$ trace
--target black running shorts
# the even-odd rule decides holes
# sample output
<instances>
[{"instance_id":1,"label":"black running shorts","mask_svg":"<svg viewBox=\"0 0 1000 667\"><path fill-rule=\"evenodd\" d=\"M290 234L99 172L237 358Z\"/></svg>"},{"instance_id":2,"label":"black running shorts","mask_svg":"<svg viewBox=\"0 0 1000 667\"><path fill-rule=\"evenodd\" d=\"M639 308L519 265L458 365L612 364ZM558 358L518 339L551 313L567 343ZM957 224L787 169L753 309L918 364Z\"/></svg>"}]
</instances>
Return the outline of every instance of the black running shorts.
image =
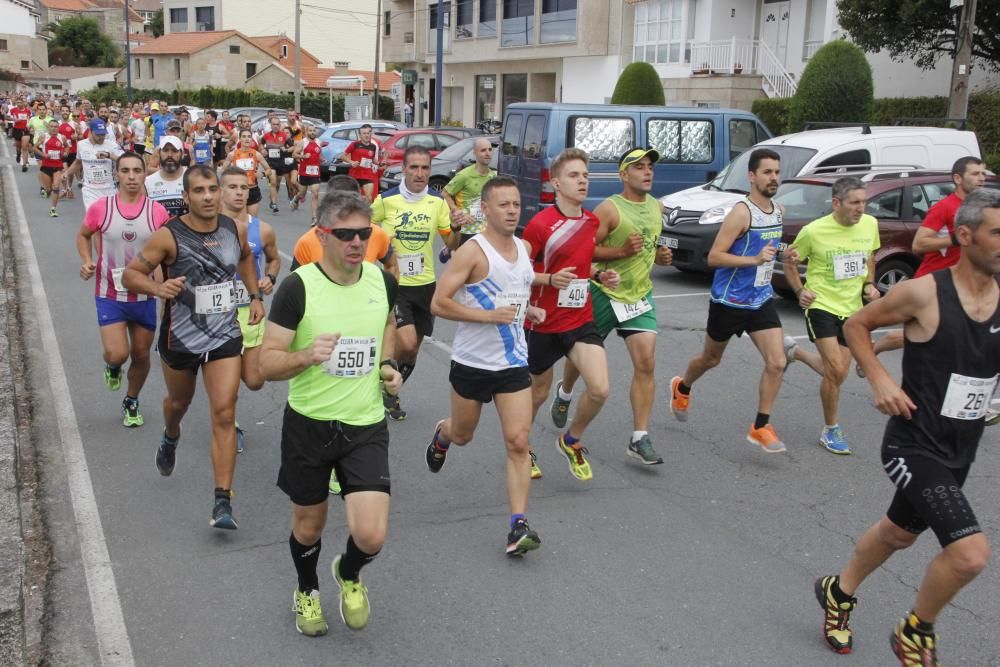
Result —
<instances>
[{"instance_id":1,"label":"black running shorts","mask_svg":"<svg viewBox=\"0 0 1000 667\"><path fill-rule=\"evenodd\" d=\"M262 197L260 188L257 184L249 188L247 206L251 206L257 204L261 201Z\"/></svg>"},{"instance_id":2,"label":"black running shorts","mask_svg":"<svg viewBox=\"0 0 1000 667\"><path fill-rule=\"evenodd\" d=\"M283 420L281 439L281 464L276 485L297 505L312 506L325 502L328 497L331 472L335 470L344 495L361 491L374 491L390 493L390 477L388 459L389 432L385 420L366 426L355 426L336 421L315 420L302 415L286 404Z\"/></svg>"},{"instance_id":3,"label":"black running shorts","mask_svg":"<svg viewBox=\"0 0 1000 667\"><path fill-rule=\"evenodd\" d=\"M742 336L743 332L748 333L782 327L773 298L767 301L757 309L738 308L715 302L710 302L706 331L709 337L716 342L726 342L733 336Z\"/></svg>"},{"instance_id":4,"label":"black running shorts","mask_svg":"<svg viewBox=\"0 0 1000 667\"><path fill-rule=\"evenodd\" d=\"M882 456L884 470L897 489L887 512L887 518L894 524L911 533L920 534L929 527L935 534L942 548L964 537L981 532L980 525L962 489L970 469L970 464L959 468L949 468L931 458L915 455L893 456L884 452Z\"/></svg>"},{"instance_id":5,"label":"black running shorts","mask_svg":"<svg viewBox=\"0 0 1000 667\"><path fill-rule=\"evenodd\" d=\"M451 361L449 380L456 393L462 398L483 403L491 403L496 394L513 393L529 388L531 384L531 378L527 367L514 367L496 371L485 370L461 364L455 361Z\"/></svg>"},{"instance_id":6,"label":"black running shorts","mask_svg":"<svg viewBox=\"0 0 1000 667\"><path fill-rule=\"evenodd\" d=\"M530 330L526 332L528 352L528 367L531 375L539 375L547 371L562 358L566 356L576 343L584 343L597 345L603 347L604 342L592 320L577 328L568 331L555 333L542 333Z\"/></svg>"},{"instance_id":7,"label":"black running shorts","mask_svg":"<svg viewBox=\"0 0 1000 667\"><path fill-rule=\"evenodd\" d=\"M169 350L164 340L167 327L161 326L159 339L157 345L157 351L162 361L173 370L182 371L189 371L196 376L200 366L213 361L234 357L241 357L243 350L243 340L241 335L224 343L213 350L203 353L196 353L173 351Z\"/></svg>"},{"instance_id":8,"label":"black running shorts","mask_svg":"<svg viewBox=\"0 0 1000 667\"><path fill-rule=\"evenodd\" d=\"M394 308L395 319L397 328L410 325L414 325L419 336L427 336L433 334L434 317L431 311L431 303L437 283L431 283L426 285L414 286L400 286Z\"/></svg>"},{"instance_id":9,"label":"black running shorts","mask_svg":"<svg viewBox=\"0 0 1000 667\"><path fill-rule=\"evenodd\" d=\"M809 308L804 311L809 339L812 343L821 338L831 338L835 337L840 345L847 347L847 343L843 333L843 325L847 318L838 316L823 310L813 308Z\"/></svg>"}]
</instances>

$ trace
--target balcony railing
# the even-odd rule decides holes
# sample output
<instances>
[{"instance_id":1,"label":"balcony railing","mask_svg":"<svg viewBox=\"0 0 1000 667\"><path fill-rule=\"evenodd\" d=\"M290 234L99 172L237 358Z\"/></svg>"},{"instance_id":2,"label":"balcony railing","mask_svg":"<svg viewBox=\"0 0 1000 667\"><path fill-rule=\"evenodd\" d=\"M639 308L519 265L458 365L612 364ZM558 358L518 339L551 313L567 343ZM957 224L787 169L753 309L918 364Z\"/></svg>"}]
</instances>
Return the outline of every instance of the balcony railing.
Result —
<instances>
[{"instance_id":1,"label":"balcony railing","mask_svg":"<svg viewBox=\"0 0 1000 667\"><path fill-rule=\"evenodd\" d=\"M822 40L807 40L804 42L803 55L803 60L805 61L809 60L824 43Z\"/></svg>"},{"instance_id":2,"label":"balcony railing","mask_svg":"<svg viewBox=\"0 0 1000 667\"><path fill-rule=\"evenodd\" d=\"M762 77L762 90L770 97L791 97L795 92L797 84L785 67L777 58L765 42L758 40L741 40L733 38L729 40L720 40L692 43L691 47L690 62L692 74L754 74Z\"/></svg>"}]
</instances>

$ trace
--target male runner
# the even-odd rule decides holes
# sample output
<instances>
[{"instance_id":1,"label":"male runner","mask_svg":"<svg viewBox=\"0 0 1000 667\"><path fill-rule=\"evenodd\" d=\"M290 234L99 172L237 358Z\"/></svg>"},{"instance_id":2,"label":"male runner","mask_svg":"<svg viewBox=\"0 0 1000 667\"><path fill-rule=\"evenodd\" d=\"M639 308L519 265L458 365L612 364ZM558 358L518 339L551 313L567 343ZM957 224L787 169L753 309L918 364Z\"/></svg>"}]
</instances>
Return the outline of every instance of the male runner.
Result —
<instances>
[{"instance_id":1,"label":"male runner","mask_svg":"<svg viewBox=\"0 0 1000 667\"><path fill-rule=\"evenodd\" d=\"M490 222L468 245L458 250L439 280L432 302L434 315L458 322L452 347L452 358L449 379L452 386L450 417L439 421L426 451L426 463L432 473L440 472L451 444L462 446L472 441L484 404L495 400L506 449L506 484L511 516L506 551L508 555L519 556L540 546L540 538L529 526L525 515L531 483L529 447L531 424L531 378L528 371L527 346L523 325L526 319L538 324L545 320L545 311L527 304L535 277L529 246L514 236L520 217L520 197L516 181L505 177L488 181L482 190L482 210Z\"/></svg>"},{"instance_id":2,"label":"male runner","mask_svg":"<svg viewBox=\"0 0 1000 667\"><path fill-rule=\"evenodd\" d=\"M862 582L897 551L910 547L927 527L933 531L943 549L928 566L911 611L897 623L890 637L891 648L903 666L938 666L935 622L946 605L986 567L990 547L963 489L984 430L983 420L1000 372L1000 293L996 276L1000 269L1000 192L983 189L967 195L954 221L961 254L956 266L898 284L888 294L851 317L843 328L851 350L867 374L876 408L889 416L882 444L882 467L897 489L886 515L859 539L850 560L839 575L818 578L814 591L825 613L824 636L837 653L850 653L853 643L850 616L858 601L854 596ZM874 355L870 335L875 329L896 324L904 325L903 375L900 387Z\"/></svg>"},{"instance_id":3,"label":"male runner","mask_svg":"<svg viewBox=\"0 0 1000 667\"><path fill-rule=\"evenodd\" d=\"M181 147L179 161L180 166L187 167L195 163L192 145L186 142L182 135L182 127L179 121L173 120L167 124L166 132L157 144L159 146L163 144L163 139L169 137L175 139L179 142ZM159 168L162 156L159 150L155 150L151 155L148 164L148 169L152 172Z\"/></svg>"},{"instance_id":4,"label":"male runner","mask_svg":"<svg viewBox=\"0 0 1000 667\"><path fill-rule=\"evenodd\" d=\"M374 198L375 186L379 170L384 164L385 156L380 142L372 137L372 126L366 123L358 130L359 139L350 143L341 156L341 160L351 165L347 174L356 179L361 186L364 195L370 200Z\"/></svg>"},{"instance_id":5,"label":"male runner","mask_svg":"<svg viewBox=\"0 0 1000 667\"><path fill-rule=\"evenodd\" d=\"M844 321L862 307L862 296L870 300L879 299L880 293L873 283L875 264L871 257L880 246L878 222L875 218L864 213L867 197L864 183L856 177L843 177L834 182L832 189L832 213L811 222L800 230L792 246L795 252L784 257L784 274L805 312L809 338L815 344L819 354L807 351L796 345L788 356L804 361L813 369L822 368L820 391L825 423L819 439L821 445L834 454L846 455L852 453L838 422L839 391L849 370L851 355L842 331ZM796 264L808 260L806 276L807 287L803 287Z\"/></svg>"},{"instance_id":6,"label":"male runner","mask_svg":"<svg viewBox=\"0 0 1000 667\"><path fill-rule=\"evenodd\" d=\"M598 244L594 251L594 260L602 269L613 269L621 276L617 289L595 284L589 285L595 324L603 340L614 329L625 342L633 367L630 397L633 413L633 432L626 449L628 455L646 465L663 464L663 459L655 451L648 433L649 421L655 396L655 358L657 319L650 276L653 264L670 265L673 253L666 247L657 248L657 243L662 227L662 205L651 194L654 167L661 156L653 149L634 148L622 156L619 162L619 175L623 183L623 193L606 199L594 211L601 224L595 236ZM570 359L564 365L563 380L557 384L551 410L553 421L558 428L565 428L572 390L580 374Z\"/></svg>"},{"instance_id":7,"label":"male runner","mask_svg":"<svg viewBox=\"0 0 1000 667\"><path fill-rule=\"evenodd\" d=\"M264 315L252 255L246 242L246 235L231 218L219 214L219 180L213 169L205 165L195 165L184 174L184 196L191 212L171 219L153 235L127 267L121 279L126 289L136 293L154 295L166 300L157 346L167 391L163 406L165 428L154 460L161 475L169 476L174 469L182 419L194 395L198 369L203 368L211 418L211 454L215 484L214 503L210 525L220 529L236 529L238 525L232 513L231 492L236 453L235 407L240 380L242 340L235 310L233 278L237 271L251 295L249 324L259 323ZM162 264L165 281L158 283L146 276Z\"/></svg>"},{"instance_id":8,"label":"male runner","mask_svg":"<svg viewBox=\"0 0 1000 667\"><path fill-rule=\"evenodd\" d=\"M77 146L80 135L76 122L72 118L70 106L63 104L60 111L61 119L58 129L59 134L66 138L67 144L67 151L64 158L65 169L63 176L63 189L61 196L68 199L74 199L73 182L69 169L76 160Z\"/></svg>"},{"instance_id":9,"label":"male runner","mask_svg":"<svg viewBox=\"0 0 1000 667\"><path fill-rule=\"evenodd\" d=\"M293 152L293 158L300 161L298 174L299 194L292 200L291 207L295 211L308 193L311 199L312 226L316 223L320 192L320 165L322 154L322 147L317 139L318 130L315 126L310 124L306 131L306 138L296 143Z\"/></svg>"},{"instance_id":10,"label":"male runner","mask_svg":"<svg viewBox=\"0 0 1000 667\"><path fill-rule=\"evenodd\" d=\"M49 122L53 119L45 105L37 100L34 106L34 114L27 122L27 130L30 138L29 147L29 152L36 144L36 139L42 135L47 133Z\"/></svg>"},{"instance_id":11,"label":"male runner","mask_svg":"<svg viewBox=\"0 0 1000 667\"><path fill-rule=\"evenodd\" d=\"M272 171L272 176L270 180L270 202L269 207L272 213L278 213L279 209L277 204L280 193L280 184L284 181L289 195L289 199L293 199L296 187L291 180L291 155L290 148L292 144L290 135L286 130L282 129L280 119L276 116L272 116L269 120L271 128L262 136L263 152Z\"/></svg>"},{"instance_id":12,"label":"male runner","mask_svg":"<svg viewBox=\"0 0 1000 667\"><path fill-rule=\"evenodd\" d=\"M30 134L28 130L28 122L31 118L33 113L31 107L29 107L24 96L20 96L15 106L11 108L10 113L13 119L13 124L11 136L15 144L16 152L15 164L21 162L21 172L27 172L30 154Z\"/></svg>"},{"instance_id":13,"label":"male runner","mask_svg":"<svg viewBox=\"0 0 1000 667\"><path fill-rule=\"evenodd\" d=\"M759 383L757 415L747 434L747 441L760 447L766 453L786 452L786 446L778 437L769 419L781 385L787 361L781 324L774 300L771 278L782 234L782 208L772 200L780 183L780 155L764 148L752 151L749 161L750 193L728 213L709 252L708 263L715 268L703 351L689 363L683 377L677 376L671 380L671 411L678 420L687 421L691 388L700 377L720 363L732 336L747 333L761 355L765 365Z\"/></svg>"},{"instance_id":14,"label":"male runner","mask_svg":"<svg viewBox=\"0 0 1000 667\"><path fill-rule=\"evenodd\" d=\"M268 165L263 155L255 147L251 129L241 129L239 133L239 139L235 149L230 152L221 167L225 169L232 165L244 170L248 177L250 188L248 196L248 210L251 216L257 214L261 198L261 192L258 183L258 169L263 168L267 177L273 176L273 171Z\"/></svg>"},{"instance_id":15,"label":"male runner","mask_svg":"<svg viewBox=\"0 0 1000 667\"><path fill-rule=\"evenodd\" d=\"M318 262L303 266L283 280L274 299L267 324L261 357L262 372L268 380L288 380L288 400L283 417L278 485L292 501L292 530L288 543L299 580L293 595L297 631L309 636L325 635L328 627L321 608L316 571L327 514L330 479L334 472L341 482L349 536L345 552L333 560L331 571L340 590L340 616L351 629L365 628L370 616L370 602L359 572L379 554L386 537L390 501L389 434L380 400L381 387L394 394L403 382L392 357L394 320L391 312L396 295L396 280L363 259L365 242L371 233L369 203L356 194L332 193L321 204L317 227L322 235L324 255Z\"/></svg>"},{"instance_id":16,"label":"male runner","mask_svg":"<svg viewBox=\"0 0 1000 667\"><path fill-rule=\"evenodd\" d=\"M50 119L46 131L35 136L34 143L34 149L40 163L38 178L41 188L41 195L50 197L51 204L50 217L58 217L57 208L62 186L62 175L64 167L64 158L68 151L68 142L58 131L58 120Z\"/></svg>"},{"instance_id":17,"label":"male runner","mask_svg":"<svg viewBox=\"0 0 1000 667\"><path fill-rule=\"evenodd\" d=\"M138 398L150 369L150 351L155 336L157 318L155 298L126 290L122 282L124 269L156 229L164 225L170 216L164 207L143 195L145 165L141 157L134 153L125 153L115 162L119 186L119 194L97 200L87 211L76 240L77 249L81 260L80 276L85 281L96 275L95 298L105 361L104 380L109 390L118 391L121 381L121 367L131 358L127 376L127 390L121 408L123 425L127 427L143 426L144 421L138 406ZM95 266L92 253L93 238L96 234L98 241L98 258Z\"/></svg>"},{"instance_id":18,"label":"male runner","mask_svg":"<svg viewBox=\"0 0 1000 667\"><path fill-rule=\"evenodd\" d=\"M449 207L452 223L461 227L460 245L482 231L485 224L485 217L480 208L480 194L483 187L488 180L496 176L497 172L489 167L492 156L492 145L488 139L481 137L475 140L473 146L474 163L457 172L443 189L442 194ZM450 249L444 248L440 256L441 262L447 262L451 254Z\"/></svg>"},{"instance_id":19,"label":"male runner","mask_svg":"<svg viewBox=\"0 0 1000 667\"><path fill-rule=\"evenodd\" d=\"M436 282L433 251L434 232L443 237L448 247L456 248L459 240L458 229L451 224L447 206L439 194L428 189L431 164L431 155L425 147L408 147L404 153L403 164L403 179L397 187L380 194L372 205L372 221L391 235L399 268L399 297L395 305L396 328L394 349L404 383L414 370L418 353L424 337L433 333L434 317L430 308ZM398 394L384 393L385 408L392 420L400 421L406 418L406 412L401 408Z\"/></svg>"},{"instance_id":20,"label":"male runner","mask_svg":"<svg viewBox=\"0 0 1000 667\"><path fill-rule=\"evenodd\" d=\"M179 138L167 135L161 139L158 151L159 156L159 168L145 178L145 186L147 195L164 206L173 218L188 213L188 206L183 193L183 180L186 168L181 166L181 158L183 146Z\"/></svg>"},{"instance_id":21,"label":"male runner","mask_svg":"<svg viewBox=\"0 0 1000 667\"><path fill-rule=\"evenodd\" d=\"M590 279L616 290L620 278L614 269L594 271L592 264L597 231L600 225L598 218L582 207L589 189L588 155L579 148L566 148L551 164L551 182L556 192L556 205L543 210L533 217L524 229L523 238L532 250L534 266L539 282L532 290L531 304L546 311L545 320L540 324L528 323L528 366L532 382L532 420L548 397L552 382L552 367L563 357L570 358L580 371L587 388L569 429L556 440L557 450L567 458L571 475L582 481L592 480L592 471L582 441L584 430L600 410L608 396L609 386L607 364L602 338L595 327L589 288ZM531 452L533 478L542 477L535 455Z\"/></svg>"},{"instance_id":22,"label":"male runner","mask_svg":"<svg viewBox=\"0 0 1000 667\"><path fill-rule=\"evenodd\" d=\"M124 151L116 144L107 140L107 130L104 120L95 118L88 123L89 133L88 137L79 141L77 145L77 159L69 169L70 174L81 173L83 202L85 210L99 199L117 194L113 178L114 162Z\"/></svg>"}]
</instances>

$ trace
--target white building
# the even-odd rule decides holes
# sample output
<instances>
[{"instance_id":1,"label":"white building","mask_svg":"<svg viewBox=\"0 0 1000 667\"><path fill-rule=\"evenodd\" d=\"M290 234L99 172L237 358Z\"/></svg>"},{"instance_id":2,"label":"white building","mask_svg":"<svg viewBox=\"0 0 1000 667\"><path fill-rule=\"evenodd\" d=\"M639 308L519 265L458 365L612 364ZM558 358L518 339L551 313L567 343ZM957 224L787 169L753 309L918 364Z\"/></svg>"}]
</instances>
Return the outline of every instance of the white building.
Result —
<instances>
[{"instance_id":1,"label":"white building","mask_svg":"<svg viewBox=\"0 0 1000 667\"><path fill-rule=\"evenodd\" d=\"M31 0L0 0L0 68L22 75L48 67L47 42L37 34L40 19L40 15Z\"/></svg>"},{"instance_id":2,"label":"white building","mask_svg":"<svg viewBox=\"0 0 1000 667\"><path fill-rule=\"evenodd\" d=\"M25 83L34 90L49 92L55 95L72 94L102 86L115 84L115 76L120 68L79 67L58 66L42 71L32 72L24 76Z\"/></svg>"}]
</instances>

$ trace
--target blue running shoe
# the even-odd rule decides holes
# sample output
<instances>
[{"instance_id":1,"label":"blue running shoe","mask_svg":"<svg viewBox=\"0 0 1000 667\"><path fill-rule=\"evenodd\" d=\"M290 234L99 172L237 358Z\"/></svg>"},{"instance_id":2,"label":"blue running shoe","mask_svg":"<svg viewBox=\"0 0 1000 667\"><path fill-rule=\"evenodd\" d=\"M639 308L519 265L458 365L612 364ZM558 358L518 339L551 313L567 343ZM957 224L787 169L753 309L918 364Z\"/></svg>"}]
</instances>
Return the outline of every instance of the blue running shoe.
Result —
<instances>
[{"instance_id":1,"label":"blue running shoe","mask_svg":"<svg viewBox=\"0 0 1000 667\"><path fill-rule=\"evenodd\" d=\"M840 455L848 455L852 453L839 425L831 427L824 427L819 439L820 444L832 453Z\"/></svg>"}]
</instances>

